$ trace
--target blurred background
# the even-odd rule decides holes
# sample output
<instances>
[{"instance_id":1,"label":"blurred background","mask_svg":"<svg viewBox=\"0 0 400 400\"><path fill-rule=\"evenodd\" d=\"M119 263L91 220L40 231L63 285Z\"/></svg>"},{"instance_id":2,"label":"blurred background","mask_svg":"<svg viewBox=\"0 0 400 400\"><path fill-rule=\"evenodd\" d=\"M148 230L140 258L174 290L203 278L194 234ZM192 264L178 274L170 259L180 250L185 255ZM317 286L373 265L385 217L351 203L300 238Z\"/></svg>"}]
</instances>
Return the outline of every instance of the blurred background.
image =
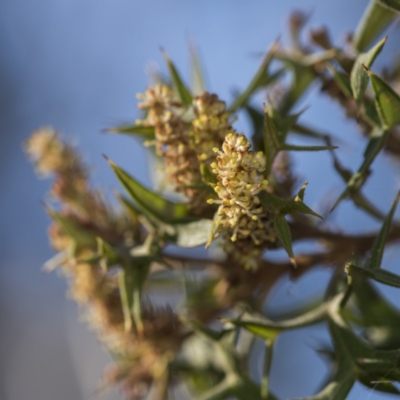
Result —
<instances>
[{"instance_id":1,"label":"blurred background","mask_svg":"<svg viewBox=\"0 0 400 400\"><path fill-rule=\"evenodd\" d=\"M271 0L200 2L177 0L63 0L0 0L0 178L1 182L0 203L0 400L87 400L96 398L96 389L104 367L111 361L94 337L78 319L78 309L66 297L66 283L55 274L44 274L40 267L53 253L49 247L46 232L49 221L41 204L51 183L37 179L22 150L22 143L32 131L46 124L54 126L66 135L71 135L79 145L88 163L93 166L93 182L107 191L119 186L100 154L105 153L143 182L148 182L150 175L145 153L139 143L128 137L102 134L102 129L134 120L137 115L135 94L146 89L147 71L157 63L165 70L159 48L163 45L185 78L189 78L188 39L194 38L207 71L208 88L227 101L231 100L233 91L244 88L261 62L261 55L284 30L290 12L301 4L302 10L312 13L309 26L327 25L336 44L342 43L346 33L354 29L368 1L364 0L302 1L289 0L276 2ZM323 326L284 334L280 339L272 368L271 389L281 398L306 396L316 392L328 369L314 349L330 340ZM318 94L318 88L314 87L303 101L303 105L312 104L301 120L346 141L337 152L344 165L354 168L359 165L365 142L354 124L346 121L340 109ZM309 180L305 201L313 208L322 211L320 203L333 201L344 186L332 170L330 156L325 153L295 156L294 163L301 182ZM380 155L374 166L374 172L365 189L366 194L386 213L400 185L397 163L386 155ZM272 296L268 305L270 310L295 303L308 296L322 294L330 272L320 269L296 282L284 281ZM353 233L376 229L379 225L353 208L349 202L343 202L330 221L331 225ZM393 27L379 63L399 54L399 33ZM391 398L356 385L348 398L376 400ZM394 247L385 252L384 267L396 271L400 252ZM385 292L392 301L399 303L400 297L396 290L385 286ZM236 129L248 132L249 122L241 115ZM120 396L115 390L99 398L118 400Z\"/></svg>"}]
</instances>

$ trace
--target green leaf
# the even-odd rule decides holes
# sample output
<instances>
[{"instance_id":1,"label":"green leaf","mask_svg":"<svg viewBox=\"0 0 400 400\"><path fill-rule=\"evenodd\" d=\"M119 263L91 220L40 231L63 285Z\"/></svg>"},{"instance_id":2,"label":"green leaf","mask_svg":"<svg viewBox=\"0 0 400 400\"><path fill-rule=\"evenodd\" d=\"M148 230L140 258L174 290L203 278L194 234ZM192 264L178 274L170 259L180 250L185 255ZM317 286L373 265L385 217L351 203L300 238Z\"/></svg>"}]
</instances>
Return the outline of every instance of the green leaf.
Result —
<instances>
[{"instance_id":1,"label":"green leaf","mask_svg":"<svg viewBox=\"0 0 400 400\"><path fill-rule=\"evenodd\" d=\"M175 66L168 56L166 52L162 49L163 54L169 70L171 80L175 90L179 98L183 105L192 105L192 96L190 92L184 83L177 70Z\"/></svg>"},{"instance_id":2,"label":"green leaf","mask_svg":"<svg viewBox=\"0 0 400 400\"><path fill-rule=\"evenodd\" d=\"M290 131L307 137L319 139L325 139L327 135L323 133L321 133L314 129L310 127L303 124L297 123L291 127Z\"/></svg>"},{"instance_id":3,"label":"green leaf","mask_svg":"<svg viewBox=\"0 0 400 400\"><path fill-rule=\"evenodd\" d=\"M196 247L205 244L209 238L213 225L213 221L211 220L204 219L186 224L179 224L175 225L177 233L177 237L176 244L181 247L187 248Z\"/></svg>"},{"instance_id":4,"label":"green leaf","mask_svg":"<svg viewBox=\"0 0 400 400\"><path fill-rule=\"evenodd\" d=\"M124 323L125 331L127 332L131 331L132 327L132 315L131 310L133 302L133 297L134 279L133 275L129 269L127 273L124 269L123 269L118 276L119 282L119 287L121 295L121 299L124 317Z\"/></svg>"},{"instance_id":5,"label":"green leaf","mask_svg":"<svg viewBox=\"0 0 400 400\"><path fill-rule=\"evenodd\" d=\"M396 394L400 394L400 392L394 385L394 384L389 381L384 381L386 380L381 378L378 382L375 377L366 375L366 376L359 377L359 381L364 385L369 388L373 390L379 391L383 393Z\"/></svg>"},{"instance_id":6,"label":"green leaf","mask_svg":"<svg viewBox=\"0 0 400 400\"><path fill-rule=\"evenodd\" d=\"M295 260L292 248L292 244L290 228L283 214L276 213L274 217L274 224L278 237L287 253L294 267L297 267L296 260Z\"/></svg>"},{"instance_id":7,"label":"green leaf","mask_svg":"<svg viewBox=\"0 0 400 400\"><path fill-rule=\"evenodd\" d=\"M274 345L275 341L273 340L267 340L269 339L265 340L265 351L263 371L263 375L261 385L261 395L263 399L267 399L269 391L270 371L272 363L274 349Z\"/></svg>"},{"instance_id":8,"label":"green leaf","mask_svg":"<svg viewBox=\"0 0 400 400\"><path fill-rule=\"evenodd\" d=\"M358 283L356 281L353 285L354 300L361 317L355 321L359 325L366 328L366 336L374 348L386 350L391 349L396 349L400 348L400 312L391 304L385 299L369 280L363 280Z\"/></svg>"},{"instance_id":9,"label":"green leaf","mask_svg":"<svg viewBox=\"0 0 400 400\"><path fill-rule=\"evenodd\" d=\"M47 211L49 215L54 221L62 230L65 234L69 236L74 242L76 246L76 250L83 248L96 248L97 246L96 235L92 232L86 229L80 224L76 221L69 217L48 208Z\"/></svg>"},{"instance_id":10,"label":"green leaf","mask_svg":"<svg viewBox=\"0 0 400 400\"><path fill-rule=\"evenodd\" d=\"M398 14L400 13L400 1L398 0L375 0L384 7Z\"/></svg>"},{"instance_id":11,"label":"green leaf","mask_svg":"<svg viewBox=\"0 0 400 400\"><path fill-rule=\"evenodd\" d=\"M398 193L386 218L385 219L379 234L377 238L371 251L369 262L367 264L366 268L373 269L380 269L381 265L384 249L387 237L389 233L393 217L398 203L400 198L400 193Z\"/></svg>"},{"instance_id":12,"label":"green leaf","mask_svg":"<svg viewBox=\"0 0 400 400\"><path fill-rule=\"evenodd\" d=\"M369 76L371 80L372 86L375 96L376 107L382 123L385 128L388 129L395 125L400 123L400 96L387 84L380 78L376 75L372 73L369 69L366 69Z\"/></svg>"},{"instance_id":13,"label":"green leaf","mask_svg":"<svg viewBox=\"0 0 400 400\"><path fill-rule=\"evenodd\" d=\"M333 76L334 79L336 83L346 97L350 97L352 93L351 89L351 85L349 77L347 74L337 71L335 67L331 64L327 64L328 69L332 72Z\"/></svg>"},{"instance_id":14,"label":"green leaf","mask_svg":"<svg viewBox=\"0 0 400 400\"><path fill-rule=\"evenodd\" d=\"M302 97L309 88L315 78L315 74L312 68L308 67L304 67L300 65L293 65L292 63L294 74L292 80L291 86L282 99L279 103L278 111L284 116L288 114Z\"/></svg>"},{"instance_id":15,"label":"green leaf","mask_svg":"<svg viewBox=\"0 0 400 400\"><path fill-rule=\"evenodd\" d=\"M355 204L355 206L363 210L373 217L379 220L385 219L384 218L383 214L362 194L360 190L353 190L348 193ZM353 175L352 171L343 167L340 163L338 159L332 150L331 153L333 160L334 167L336 171L346 184L350 180Z\"/></svg>"},{"instance_id":16,"label":"green leaf","mask_svg":"<svg viewBox=\"0 0 400 400\"><path fill-rule=\"evenodd\" d=\"M386 285L396 287L400 287L400 276L393 273L389 271L382 269L369 269L349 263L346 266L345 270L349 278L350 282L352 282L354 278L359 279L366 278L370 278L376 281Z\"/></svg>"},{"instance_id":17,"label":"green leaf","mask_svg":"<svg viewBox=\"0 0 400 400\"><path fill-rule=\"evenodd\" d=\"M108 271L110 267L114 266L120 263L121 259L121 258L117 251L108 243L104 240L98 236L97 240L97 244L98 246L97 251L98 255L102 258L99 261L104 271Z\"/></svg>"},{"instance_id":18,"label":"green leaf","mask_svg":"<svg viewBox=\"0 0 400 400\"><path fill-rule=\"evenodd\" d=\"M139 227L139 218L141 214L140 212L132 202L120 193L115 193L115 195L119 201L122 205L125 211L127 212L129 220L132 222L135 227Z\"/></svg>"},{"instance_id":19,"label":"green leaf","mask_svg":"<svg viewBox=\"0 0 400 400\"><path fill-rule=\"evenodd\" d=\"M307 180L303 185L299 192L296 196L285 204L281 206L279 211L282 215L286 215L295 212L299 212L312 215L318 218L323 219L320 215L315 212L310 208L303 202L305 190L308 184Z\"/></svg>"},{"instance_id":20,"label":"green leaf","mask_svg":"<svg viewBox=\"0 0 400 400\"><path fill-rule=\"evenodd\" d=\"M364 66L369 68L373 63L375 59L381 51L388 37L385 37L371 49L368 52L360 54L357 58L352 69L350 77L351 83L351 87L353 95L358 105L360 104L363 99L365 91L367 87L368 83L368 76L365 70Z\"/></svg>"},{"instance_id":21,"label":"green leaf","mask_svg":"<svg viewBox=\"0 0 400 400\"><path fill-rule=\"evenodd\" d=\"M289 200L280 198L273 194L269 193L265 191L260 192L259 197L260 201L264 206L273 208L275 212L284 215L290 214L294 212L299 212L312 215L317 217L323 219L320 215L316 213L307 206L303 201L305 189L308 183L306 181L296 196Z\"/></svg>"},{"instance_id":22,"label":"green leaf","mask_svg":"<svg viewBox=\"0 0 400 400\"><path fill-rule=\"evenodd\" d=\"M271 83L271 79L268 79L268 68L273 58L276 49L278 45L278 42L275 42L271 48L266 54L260 67L244 92L237 96L234 101L229 108L229 111L232 112L244 106L248 101L255 91L261 87L265 86L269 83ZM282 74L283 70L279 70L277 74L274 75L274 80L278 78Z\"/></svg>"},{"instance_id":23,"label":"green leaf","mask_svg":"<svg viewBox=\"0 0 400 400\"><path fill-rule=\"evenodd\" d=\"M205 90L204 73L201 62L199 53L197 47L192 40L189 43L189 50L191 65L192 89L193 95L201 95Z\"/></svg>"},{"instance_id":24,"label":"green leaf","mask_svg":"<svg viewBox=\"0 0 400 400\"><path fill-rule=\"evenodd\" d=\"M279 138L279 134L271 117L269 114L265 104L264 105L264 131L263 129L264 137L264 143L265 149L264 151L266 159L266 169L265 176L267 177L271 170L273 162L281 147L280 139Z\"/></svg>"},{"instance_id":25,"label":"green leaf","mask_svg":"<svg viewBox=\"0 0 400 400\"><path fill-rule=\"evenodd\" d=\"M363 162L356 173L353 174L349 180L345 189L339 197L333 206L331 212L334 210L341 201L354 191L359 190L367 177L369 169L378 154L382 149L385 143L389 131L379 128L375 128L373 133L367 145L366 150L364 154L364 158Z\"/></svg>"},{"instance_id":26,"label":"green leaf","mask_svg":"<svg viewBox=\"0 0 400 400\"><path fill-rule=\"evenodd\" d=\"M188 217L189 211L189 205L185 203L174 203L153 192L142 185L126 172L111 161L112 160L107 159L108 163L114 171L118 179L127 192L140 207L140 208L162 221L168 223L188 222L192 219Z\"/></svg>"},{"instance_id":27,"label":"green leaf","mask_svg":"<svg viewBox=\"0 0 400 400\"><path fill-rule=\"evenodd\" d=\"M142 295L143 285L148 275L150 265L150 261L138 261L133 258L133 262L125 264L118 277L119 279L119 285L124 316L125 327L126 333L132 330L132 322L134 322L139 335L143 334L142 309Z\"/></svg>"},{"instance_id":28,"label":"green leaf","mask_svg":"<svg viewBox=\"0 0 400 400\"><path fill-rule=\"evenodd\" d=\"M352 373L351 366L346 364L340 366L341 370L336 379L328 384L323 390L316 395L304 398L294 399L295 400L346 400L347 396L354 384L355 380Z\"/></svg>"},{"instance_id":29,"label":"green leaf","mask_svg":"<svg viewBox=\"0 0 400 400\"><path fill-rule=\"evenodd\" d=\"M223 319L223 321L228 321L236 326L247 330L257 336L265 340L275 340L276 338L282 331L296 329L307 326L316 324L324 320L327 314L327 307L325 303L321 304L313 309L309 310L304 313L282 321L274 321L270 320L265 317L259 318L255 318L254 320L238 319Z\"/></svg>"},{"instance_id":30,"label":"green leaf","mask_svg":"<svg viewBox=\"0 0 400 400\"><path fill-rule=\"evenodd\" d=\"M338 148L337 146L301 146L288 144L284 143L286 144L282 144L281 150L300 151L321 151L332 150Z\"/></svg>"},{"instance_id":31,"label":"green leaf","mask_svg":"<svg viewBox=\"0 0 400 400\"><path fill-rule=\"evenodd\" d=\"M155 128L151 126L138 125L134 124L136 125L123 125L112 128L106 130L106 132L113 133L121 133L129 135L134 135L132 136L139 135L145 137L147 140L152 139L155 137Z\"/></svg>"},{"instance_id":32,"label":"green leaf","mask_svg":"<svg viewBox=\"0 0 400 400\"><path fill-rule=\"evenodd\" d=\"M353 38L353 45L357 51L364 51L375 38L391 23L396 15L393 11L383 6L374 0L371 0L360 21Z\"/></svg>"}]
</instances>

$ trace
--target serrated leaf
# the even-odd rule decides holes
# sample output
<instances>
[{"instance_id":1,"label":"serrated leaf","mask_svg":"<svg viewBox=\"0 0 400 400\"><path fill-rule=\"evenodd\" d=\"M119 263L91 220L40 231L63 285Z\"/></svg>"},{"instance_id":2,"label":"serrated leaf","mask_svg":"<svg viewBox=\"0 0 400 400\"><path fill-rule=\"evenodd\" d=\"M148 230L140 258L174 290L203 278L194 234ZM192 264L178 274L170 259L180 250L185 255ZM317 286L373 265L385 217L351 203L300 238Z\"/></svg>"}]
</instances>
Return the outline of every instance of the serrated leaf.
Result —
<instances>
[{"instance_id":1,"label":"serrated leaf","mask_svg":"<svg viewBox=\"0 0 400 400\"><path fill-rule=\"evenodd\" d=\"M380 283L395 287L400 287L400 276L393 273L389 271L382 269L369 269L349 263L346 266L345 270L351 280L355 277L356 278L370 278Z\"/></svg>"},{"instance_id":2,"label":"serrated leaf","mask_svg":"<svg viewBox=\"0 0 400 400\"><path fill-rule=\"evenodd\" d=\"M292 248L292 244L290 228L283 214L276 213L274 216L274 225L277 235L288 255L294 267L297 267L296 260L295 260Z\"/></svg>"},{"instance_id":3,"label":"serrated leaf","mask_svg":"<svg viewBox=\"0 0 400 400\"><path fill-rule=\"evenodd\" d=\"M213 222L212 220L203 219L201 220L185 224L179 224L175 225L177 236L176 244L181 247L187 248L196 247L205 244L209 238L211 230L212 230Z\"/></svg>"},{"instance_id":4,"label":"serrated leaf","mask_svg":"<svg viewBox=\"0 0 400 400\"><path fill-rule=\"evenodd\" d=\"M239 95L235 99L233 103L229 106L229 111L232 112L244 106L248 101L255 91L259 88L266 85L268 82L268 68L273 58L273 56L278 44L276 41L271 48L266 54L260 67L246 89ZM280 76L283 71L281 70L275 77L275 79Z\"/></svg>"},{"instance_id":5,"label":"serrated leaf","mask_svg":"<svg viewBox=\"0 0 400 400\"><path fill-rule=\"evenodd\" d=\"M385 245L389 233L392 221L396 208L400 198L400 194L398 194L391 207L390 211L385 219L379 234L372 248L370 258L367 264L366 268L373 269L380 269Z\"/></svg>"},{"instance_id":6,"label":"serrated leaf","mask_svg":"<svg viewBox=\"0 0 400 400\"><path fill-rule=\"evenodd\" d=\"M192 96L190 92L184 83L177 69L164 50L162 50L170 75L171 80L176 93L183 105L192 105Z\"/></svg>"},{"instance_id":7,"label":"serrated leaf","mask_svg":"<svg viewBox=\"0 0 400 400\"><path fill-rule=\"evenodd\" d=\"M135 125L123 125L112 128L106 130L106 132L113 133L121 133L129 135L134 135L132 136L138 135L142 136L147 139L147 140L152 139L155 137L155 128L151 126L138 125L134 124Z\"/></svg>"},{"instance_id":8,"label":"serrated leaf","mask_svg":"<svg viewBox=\"0 0 400 400\"><path fill-rule=\"evenodd\" d=\"M125 171L108 159L107 161L115 173L118 179L127 192L140 207L142 209L151 215L166 223L172 223L187 222L192 219L188 217L189 211L189 206L185 203L174 203L168 200L146 188Z\"/></svg>"},{"instance_id":9,"label":"serrated leaf","mask_svg":"<svg viewBox=\"0 0 400 400\"><path fill-rule=\"evenodd\" d=\"M374 0L371 0L365 11L356 29L353 39L353 45L359 52L364 51L375 38L391 23L396 15L393 11L383 6Z\"/></svg>"},{"instance_id":10,"label":"serrated leaf","mask_svg":"<svg viewBox=\"0 0 400 400\"><path fill-rule=\"evenodd\" d=\"M364 66L369 68L373 63L375 59L381 51L388 37L385 37L371 49L368 52L360 54L357 58L352 69L350 77L351 83L351 87L353 95L358 105L362 102L364 95L366 89L368 84L368 76L365 70Z\"/></svg>"},{"instance_id":11,"label":"serrated leaf","mask_svg":"<svg viewBox=\"0 0 400 400\"><path fill-rule=\"evenodd\" d=\"M400 123L400 96L386 83L380 78L369 70L367 68L367 72L371 80L372 86L375 96L376 107L382 123L385 128L388 129L395 125Z\"/></svg>"}]
</instances>

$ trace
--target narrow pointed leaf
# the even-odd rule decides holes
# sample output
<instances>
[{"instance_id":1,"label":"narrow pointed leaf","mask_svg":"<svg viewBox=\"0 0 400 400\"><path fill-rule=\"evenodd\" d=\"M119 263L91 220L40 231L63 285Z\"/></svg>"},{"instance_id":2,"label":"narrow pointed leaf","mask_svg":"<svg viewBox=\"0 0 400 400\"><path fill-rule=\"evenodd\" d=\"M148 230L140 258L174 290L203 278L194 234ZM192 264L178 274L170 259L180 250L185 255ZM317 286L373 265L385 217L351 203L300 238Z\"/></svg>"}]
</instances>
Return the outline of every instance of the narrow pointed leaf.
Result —
<instances>
[{"instance_id":1,"label":"narrow pointed leaf","mask_svg":"<svg viewBox=\"0 0 400 400\"><path fill-rule=\"evenodd\" d=\"M346 97L350 97L352 94L350 79L348 75L342 72L337 71L337 70L332 64L328 64L328 68L331 72L336 83L340 89Z\"/></svg>"},{"instance_id":2,"label":"narrow pointed leaf","mask_svg":"<svg viewBox=\"0 0 400 400\"><path fill-rule=\"evenodd\" d=\"M382 149L385 143L389 131L385 130L381 128L375 128L375 130L371 136L372 136L368 143L364 156L363 162L357 172L353 174L349 180L345 189L339 197L330 211L333 211L341 201L348 196L351 192L355 190L359 190L363 184L367 176L369 169L376 157Z\"/></svg>"},{"instance_id":3,"label":"narrow pointed leaf","mask_svg":"<svg viewBox=\"0 0 400 400\"><path fill-rule=\"evenodd\" d=\"M286 144L282 144L281 150L297 151L321 151L332 150L338 148L337 146L303 146L287 144L285 143Z\"/></svg>"},{"instance_id":4,"label":"narrow pointed leaf","mask_svg":"<svg viewBox=\"0 0 400 400\"><path fill-rule=\"evenodd\" d=\"M278 237L287 253L293 265L297 267L292 248L292 244L290 228L284 216L284 215L276 213L274 217L274 224Z\"/></svg>"},{"instance_id":5,"label":"narrow pointed leaf","mask_svg":"<svg viewBox=\"0 0 400 400\"><path fill-rule=\"evenodd\" d=\"M327 135L316 130L306 125L300 123L296 123L291 127L290 131L304 136L319 139L324 139Z\"/></svg>"},{"instance_id":6,"label":"narrow pointed leaf","mask_svg":"<svg viewBox=\"0 0 400 400\"><path fill-rule=\"evenodd\" d=\"M396 15L393 11L383 6L374 0L370 0L369 4L366 9L360 21L353 38L353 45L359 52L364 51L377 36L392 22Z\"/></svg>"},{"instance_id":7,"label":"narrow pointed leaf","mask_svg":"<svg viewBox=\"0 0 400 400\"><path fill-rule=\"evenodd\" d=\"M183 105L190 105L192 102L192 96L190 92L184 83L178 71L173 63L170 59L165 51L162 51L169 70L171 80L174 88L179 98Z\"/></svg>"},{"instance_id":8,"label":"narrow pointed leaf","mask_svg":"<svg viewBox=\"0 0 400 400\"><path fill-rule=\"evenodd\" d=\"M123 269L120 271L119 278L119 285L121 293L121 298L123 309L125 325L125 329L128 333L132 328L132 323L133 321L140 335L143 331L142 312L142 294L143 286L148 274L150 263L150 261L138 262L134 260L134 264L125 265Z\"/></svg>"},{"instance_id":9,"label":"narrow pointed leaf","mask_svg":"<svg viewBox=\"0 0 400 400\"><path fill-rule=\"evenodd\" d=\"M129 271L121 270L118 276L119 280L119 290L120 288L122 306L124 318L124 323L125 331L127 332L131 331L132 327L132 315L131 310L133 302L133 286L134 288L133 276Z\"/></svg>"},{"instance_id":10,"label":"narrow pointed leaf","mask_svg":"<svg viewBox=\"0 0 400 400\"><path fill-rule=\"evenodd\" d=\"M393 383L392 383L381 378L378 382L374 376L369 377L367 374L365 377L359 377L359 381L364 385L369 388L375 391L375 390L383 393L396 394L400 394L400 392Z\"/></svg>"},{"instance_id":11,"label":"narrow pointed leaf","mask_svg":"<svg viewBox=\"0 0 400 400\"><path fill-rule=\"evenodd\" d=\"M349 194L355 205L359 208L363 210L371 216L381 221L384 217L382 213L362 194L360 190L352 190ZM331 153L333 160L334 167L336 171L346 184L350 180L353 175L352 171L343 167L340 163L333 150Z\"/></svg>"},{"instance_id":12,"label":"narrow pointed leaf","mask_svg":"<svg viewBox=\"0 0 400 400\"><path fill-rule=\"evenodd\" d=\"M288 114L302 97L310 87L316 76L312 68L299 65L295 65L292 63L293 72L293 77L291 85L289 89L279 103L278 109L280 113L284 116ZM289 61L289 65L291 64Z\"/></svg>"},{"instance_id":13,"label":"narrow pointed leaf","mask_svg":"<svg viewBox=\"0 0 400 400\"><path fill-rule=\"evenodd\" d=\"M97 246L96 235L92 232L86 229L76 221L53 210L48 209L47 211L56 224L61 228L63 232L71 238L75 243L78 249L81 248L96 248Z\"/></svg>"},{"instance_id":14,"label":"narrow pointed leaf","mask_svg":"<svg viewBox=\"0 0 400 400\"><path fill-rule=\"evenodd\" d=\"M273 358L274 346L275 342L274 340L266 339L265 342L265 353L263 371L263 375L261 385L261 395L262 399L266 399L268 397L269 391L270 371L272 363Z\"/></svg>"},{"instance_id":15,"label":"narrow pointed leaf","mask_svg":"<svg viewBox=\"0 0 400 400\"><path fill-rule=\"evenodd\" d=\"M225 320L228 321L236 326L241 327L249 331L255 335L265 340L274 340L282 331L296 329L307 326L316 324L324 320L327 314L327 307L325 303L307 311L303 314L297 315L286 320L278 321L273 321L266 318L257 318L256 320L236 319L229 319Z\"/></svg>"},{"instance_id":16,"label":"narrow pointed leaf","mask_svg":"<svg viewBox=\"0 0 400 400\"><path fill-rule=\"evenodd\" d=\"M108 160L109 165L111 166L120 182L127 192L139 206L150 214L164 222L169 223L186 222L191 219L189 217L188 219L189 207L186 203L174 203L153 192L142 185L126 172L115 164L110 160Z\"/></svg>"},{"instance_id":17,"label":"narrow pointed leaf","mask_svg":"<svg viewBox=\"0 0 400 400\"><path fill-rule=\"evenodd\" d=\"M278 44L279 43L275 42L270 50L266 54L260 67L244 92L237 96L236 98L229 108L228 110L232 112L245 105L256 90L261 87L266 85L268 82L268 68L273 58L274 53ZM281 71L275 79L280 75L282 71Z\"/></svg>"},{"instance_id":18,"label":"narrow pointed leaf","mask_svg":"<svg viewBox=\"0 0 400 400\"><path fill-rule=\"evenodd\" d=\"M205 90L205 82L204 73L201 62L199 53L196 45L192 41L189 45L189 51L191 64L192 92L195 95L201 95Z\"/></svg>"},{"instance_id":19,"label":"narrow pointed leaf","mask_svg":"<svg viewBox=\"0 0 400 400\"><path fill-rule=\"evenodd\" d=\"M272 164L281 147L281 144L279 138L279 134L270 115L269 114L267 109L264 104L264 144L266 160L266 170L265 175L268 176L271 170Z\"/></svg>"},{"instance_id":20,"label":"narrow pointed leaf","mask_svg":"<svg viewBox=\"0 0 400 400\"><path fill-rule=\"evenodd\" d=\"M346 265L346 272L351 279L356 278L354 279L361 278L370 278L380 283L387 284L385 285L396 287L400 287L400 276L393 273L389 271L382 269L369 269L350 263Z\"/></svg>"},{"instance_id":21,"label":"narrow pointed leaf","mask_svg":"<svg viewBox=\"0 0 400 400\"><path fill-rule=\"evenodd\" d=\"M351 80L351 87L353 95L358 105L360 104L363 99L365 91L367 87L368 83L368 76L365 70L364 66L370 68L373 63L375 59L381 51L386 41L387 37L385 37L371 49L368 52L360 54L357 58L352 69L350 78Z\"/></svg>"},{"instance_id":22,"label":"narrow pointed leaf","mask_svg":"<svg viewBox=\"0 0 400 400\"><path fill-rule=\"evenodd\" d=\"M400 123L400 96L386 83L380 78L369 70L366 70L371 80L373 90L375 94L376 107L382 123L384 127L388 129L395 125Z\"/></svg>"},{"instance_id":23,"label":"narrow pointed leaf","mask_svg":"<svg viewBox=\"0 0 400 400\"><path fill-rule=\"evenodd\" d=\"M385 245L389 233L392 221L399 199L400 193L396 197L396 198L391 207L390 211L385 219L379 234L376 240L372 249L369 261L366 268L373 269L380 269Z\"/></svg>"},{"instance_id":24,"label":"narrow pointed leaf","mask_svg":"<svg viewBox=\"0 0 400 400\"><path fill-rule=\"evenodd\" d=\"M386 8L398 14L400 13L400 1L398 0L376 0L377 2Z\"/></svg>"},{"instance_id":25,"label":"narrow pointed leaf","mask_svg":"<svg viewBox=\"0 0 400 400\"><path fill-rule=\"evenodd\" d=\"M145 137L146 139L150 139L154 138L155 134L155 130L154 127L149 126L139 125L134 124L132 125L123 125L112 128L106 130L106 132L113 133L121 133L134 136L138 135L141 136Z\"/></svg>"}]
</instances>

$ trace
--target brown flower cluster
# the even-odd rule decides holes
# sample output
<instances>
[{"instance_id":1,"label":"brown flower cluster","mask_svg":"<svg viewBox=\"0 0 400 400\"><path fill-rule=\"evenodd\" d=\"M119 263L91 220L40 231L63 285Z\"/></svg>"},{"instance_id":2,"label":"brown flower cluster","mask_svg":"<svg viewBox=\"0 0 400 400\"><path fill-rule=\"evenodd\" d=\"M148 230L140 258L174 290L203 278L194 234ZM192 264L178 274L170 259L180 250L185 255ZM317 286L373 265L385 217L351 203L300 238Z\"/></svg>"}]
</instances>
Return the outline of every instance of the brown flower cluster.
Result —
<instances>
[{"instance_id":1,"label":"brown flower cluster","mask_svg":"<svg viewBox=\"0 0 400 400\"><path fill-rule=\"evenodd\" d=\"M138 226L133 226L127 219L112 213L96 190L92 189L88 183L88 169L84 164L72 145L63 141L54 130L47 128L34 133L26 144L26 150L35 163L39 173L43 175L55 175L55 180L51 193L60 201L60 212L49 210L52 216L57 215L50 229L50 237L53 247L61 253L47 264L48 269L59 268L69 281L69 295L79 306L85 321L96 333L99 339L113 355L118 355L116 363L106 375L106 383L120 383L129 399L139 399L143 397L152 383L158 386L167 384L167 366L180 346L183 336L180 322L170 309L166 308L143 307L140 330L134 323L127 330L126 317L123 311L120 284L121 265L117 264L110 266L102 264L98 259L98 244L95 239L100 237L120 246L139 245L145 240L145 232L139 232L139 243L134 243L133 237L137 237ZM140 267L132 264L132 268Z\"/></svg>"},{"instance_id":2,"label":"brown flower cluster","mask_svg":"<svg viewBox=\"0 0 400 400\"><path fill-rule=\"evenodd\" d=\"M192 122L193 129L192 134L193 142L197 153L201 161L209 163L214 158L213 148L221 146L226 136L232 128L231 125L233 121L230 114L226 108L226 103L220 100L217 95L205 92L200 96L196 97L193 101L193 107L196 117Z\"/></svg>"},{"instance_id":3,"label":"brown flower cluster","mask_svg":"<svg viewBox=\"0 0 400 400\"><path fill-rule=\"evenodd\" d=\"M157 153L164 157L168 178L176 190L189 198L194 208L204 207L206 195L195 188L202 180L200 169L200 163L210 164L213 155L211 149L221 145L226 134L231 128L230 114L226 109L226 103L218 99L217 95L206 92L193 99L193 104L189 107L185 107L179 102L174 99L172 90L167 85L158 85L148 88L143 94L138 94L138 98L143 101L137 107L146 111L146 119L135 121L138 125L155 127L155 142ZM190 116L194 114L194 118Z\"/></svg>"}]
</instances>

